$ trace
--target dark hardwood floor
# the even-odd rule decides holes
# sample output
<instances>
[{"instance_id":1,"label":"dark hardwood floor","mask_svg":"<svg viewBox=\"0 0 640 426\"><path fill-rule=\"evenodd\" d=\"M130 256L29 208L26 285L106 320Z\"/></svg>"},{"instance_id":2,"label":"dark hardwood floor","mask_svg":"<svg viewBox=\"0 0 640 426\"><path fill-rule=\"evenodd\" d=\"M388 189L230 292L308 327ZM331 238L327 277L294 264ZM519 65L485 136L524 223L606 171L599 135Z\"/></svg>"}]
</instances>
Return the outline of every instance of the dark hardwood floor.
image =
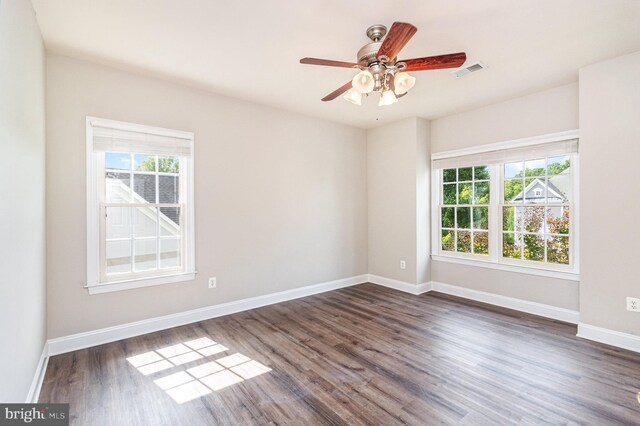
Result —
<instances>
[{"instance_id":1,"label":"dark hardwood floor","mask_svg":"<svg viewBox=\"0 0 640 426\"><path fill-rule=\"evenodd\" d=\"M435 293L414 296L370 284L365 284L56 356L50 359L40 398L42 402L70 402L72 425L338 424L404 424L523 425L556 424L640 424L640 405L635 397L640 388L640 354L576 338L576 326Z\"/></svg>"}]
</instances>

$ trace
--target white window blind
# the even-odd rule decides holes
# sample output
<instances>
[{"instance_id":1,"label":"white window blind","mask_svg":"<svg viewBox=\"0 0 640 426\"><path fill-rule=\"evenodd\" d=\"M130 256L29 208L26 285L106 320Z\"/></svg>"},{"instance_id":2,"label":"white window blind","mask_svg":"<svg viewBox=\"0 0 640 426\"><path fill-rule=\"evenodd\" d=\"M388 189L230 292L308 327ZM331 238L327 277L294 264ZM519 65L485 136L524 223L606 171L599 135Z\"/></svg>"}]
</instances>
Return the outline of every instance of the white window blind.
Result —
<instances>
[{"instance_id":1,"label":"white window blind","mask_svg":"<svg viewBox=\"0 0 640 426\"><path fill-rule=\"evenodd\" d=\"M552 142L522 147L503 149L490 150L483 152L465 155L455 155L432 159L432 169L443 169L467 167L478 165L490 165L522 160L524 158L541 158L572 154L578 152L578 140L575 139Z\"/></svg>"},{"instance_id":2,"label":"white window blind","mask_svg":"<svg viewBox=\"0 0 640 426\"><path fill-rule=\"evenodd\" d=\"M98 125L92 126L93 136L93 148L95 152L108 152L137 153L141 152L152 155L189 157L192 155L191 150L191 139L178 135L162 135L154 132L152 127L147 131L131 130L114 127L109 127Z\"/></svg>"}]
</instances>

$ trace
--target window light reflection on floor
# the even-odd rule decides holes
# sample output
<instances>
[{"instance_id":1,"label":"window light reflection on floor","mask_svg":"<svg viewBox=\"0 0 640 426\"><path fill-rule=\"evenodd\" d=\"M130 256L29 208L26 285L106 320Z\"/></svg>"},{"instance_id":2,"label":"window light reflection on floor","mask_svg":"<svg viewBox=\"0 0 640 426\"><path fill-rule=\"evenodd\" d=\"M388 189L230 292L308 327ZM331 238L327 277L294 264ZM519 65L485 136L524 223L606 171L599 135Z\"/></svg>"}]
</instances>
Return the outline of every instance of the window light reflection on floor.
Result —
<instances>
[{"instance_id":1,"label":"window light reflection on floor","mask_svg":"<svg viewBox=\"0 0 640 426\"><path fill-rule=\"evenodd\" d=\"M270 368L240 353L236 353L168 375L153 381L157 386L164 391L177 403L181 404L241 382L271 371ZM224 352L230 349L206 337L196 339L127 358L129 363L145 376L176 367Z\"/></svg>"}]
</instances>

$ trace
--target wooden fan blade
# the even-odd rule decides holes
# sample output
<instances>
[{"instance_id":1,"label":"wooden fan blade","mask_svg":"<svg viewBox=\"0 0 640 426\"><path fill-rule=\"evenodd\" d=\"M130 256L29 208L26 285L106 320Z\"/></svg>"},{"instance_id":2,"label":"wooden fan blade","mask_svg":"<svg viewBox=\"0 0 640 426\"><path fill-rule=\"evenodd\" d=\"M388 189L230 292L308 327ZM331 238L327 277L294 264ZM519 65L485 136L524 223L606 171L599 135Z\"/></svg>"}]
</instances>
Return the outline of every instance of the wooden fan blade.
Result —
<instances>
[{"instance_id":1,"label":"wooden fan blade","mask_svg":"<svg viewBox=\"0 0 640 426\"><path fill-rule=\"evenodd\" d=\"M349 90L352 86L352 82L350 80L349 82L332 92L323 98L322 99L324 102L333 100L345 92Z\"/></svg>"},{"instance_id":2,"label":"wooden fan blade","mask_svg":"<svg viewBox=\"0 0 640 426\"><path fill-rule=\"evenodd\" d=\"M386 61L390 61L394 59L403 47L404 47L417 31L416 27L408 23L394 22L390 30L386 36L377 54L378 59L384 57Z\"/></svg>"},{"instance_id":3,"label":"wooden fan blade","mask_svg":"<svg viewBox=\"0 0 640 426\"><path fill-rule=\"evenodd\" d=\"M350 68L357 68L358 64L354 63L338 61L321 59L315 58L302 58L299 63L304 64L319 65L326 66L341 67Z\"/></svg>"},{"instance_id":4,"label":"wooden fan blade","mask_svg":"<svg viewBox=\"0 0 640 426\"><path fill-rule=\"evenodd\" d=\"M397 63L404 62L407 66L403 71L416 71L431 70L451 68L457 68L463 65L466 60L466 53L462 52L456 53L436 56L419 58L397 61Z\"/></svg>"}]
</instances>

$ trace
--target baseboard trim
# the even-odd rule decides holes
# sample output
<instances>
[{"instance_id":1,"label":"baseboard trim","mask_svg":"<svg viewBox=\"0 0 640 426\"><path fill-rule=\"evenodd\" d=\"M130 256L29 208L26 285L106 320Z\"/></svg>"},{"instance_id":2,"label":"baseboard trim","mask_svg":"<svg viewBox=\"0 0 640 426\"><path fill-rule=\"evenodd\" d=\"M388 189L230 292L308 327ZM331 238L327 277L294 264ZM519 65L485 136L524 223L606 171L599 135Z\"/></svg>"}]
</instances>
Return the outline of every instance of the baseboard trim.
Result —
<instances>
[{"instance_id":1,"label":"baseboard trim","mask_svg":"<svg viewBox=\"0 0 640 426\"><path fill-rule=\"evenodd\" d=\"M505 296L470 289L463 287L432 281L431 286L432 291L439 292L464 298L507 308L528 313L573 324L579 324L579 312L567 309Z\"/></svg>"},{"instance_id":2,"label":"baseboard trim","mask_svg":"<svg viewBox=\"0 0 640 426\"><path fill-rule=\"evenodd\" d=\"M370 278L366 274L356 276L294 289L240 300L144 320L52 339L48 340L48 354L51 356L112 342L132 337L231 314L303 297L364 283Z\"/></svg>"},{"instance_id":3,"label":"baseboard trim","mask_svg":"<svg viewBox=\"0 0 640 426\"><path fill-rule=\"evenodd\" d=\"M25 403L37 403L38 401L44 378L45 375L49 357L48 352L48 344L49 343L45 342L44 346L35 371L34 376L26 398Z\"/></svg>"},{"instance_id":4,"label":"baseboard trim","mask_svg":"<svg viewBox=\"0 0 640 426\"><path fill-rule=\"evenodd\" d=\"M640 336L616 331L579 322L577 336L586 339L601 343L636 352L640 352Z\"/></svg>"},{"instance_id":5,"label":"baseboard trim","mask_svg":"<svg viewBox=\"0 0 640 426\"><path fill-rule=\"evenodd\" d=\"M417 295L427 292L431 290L431 283L429 282L423 283L418 285L406 282L388 278L372 274L368 274L368 281L375 284L412 294Z\"/></svg>"}]
</instances>

